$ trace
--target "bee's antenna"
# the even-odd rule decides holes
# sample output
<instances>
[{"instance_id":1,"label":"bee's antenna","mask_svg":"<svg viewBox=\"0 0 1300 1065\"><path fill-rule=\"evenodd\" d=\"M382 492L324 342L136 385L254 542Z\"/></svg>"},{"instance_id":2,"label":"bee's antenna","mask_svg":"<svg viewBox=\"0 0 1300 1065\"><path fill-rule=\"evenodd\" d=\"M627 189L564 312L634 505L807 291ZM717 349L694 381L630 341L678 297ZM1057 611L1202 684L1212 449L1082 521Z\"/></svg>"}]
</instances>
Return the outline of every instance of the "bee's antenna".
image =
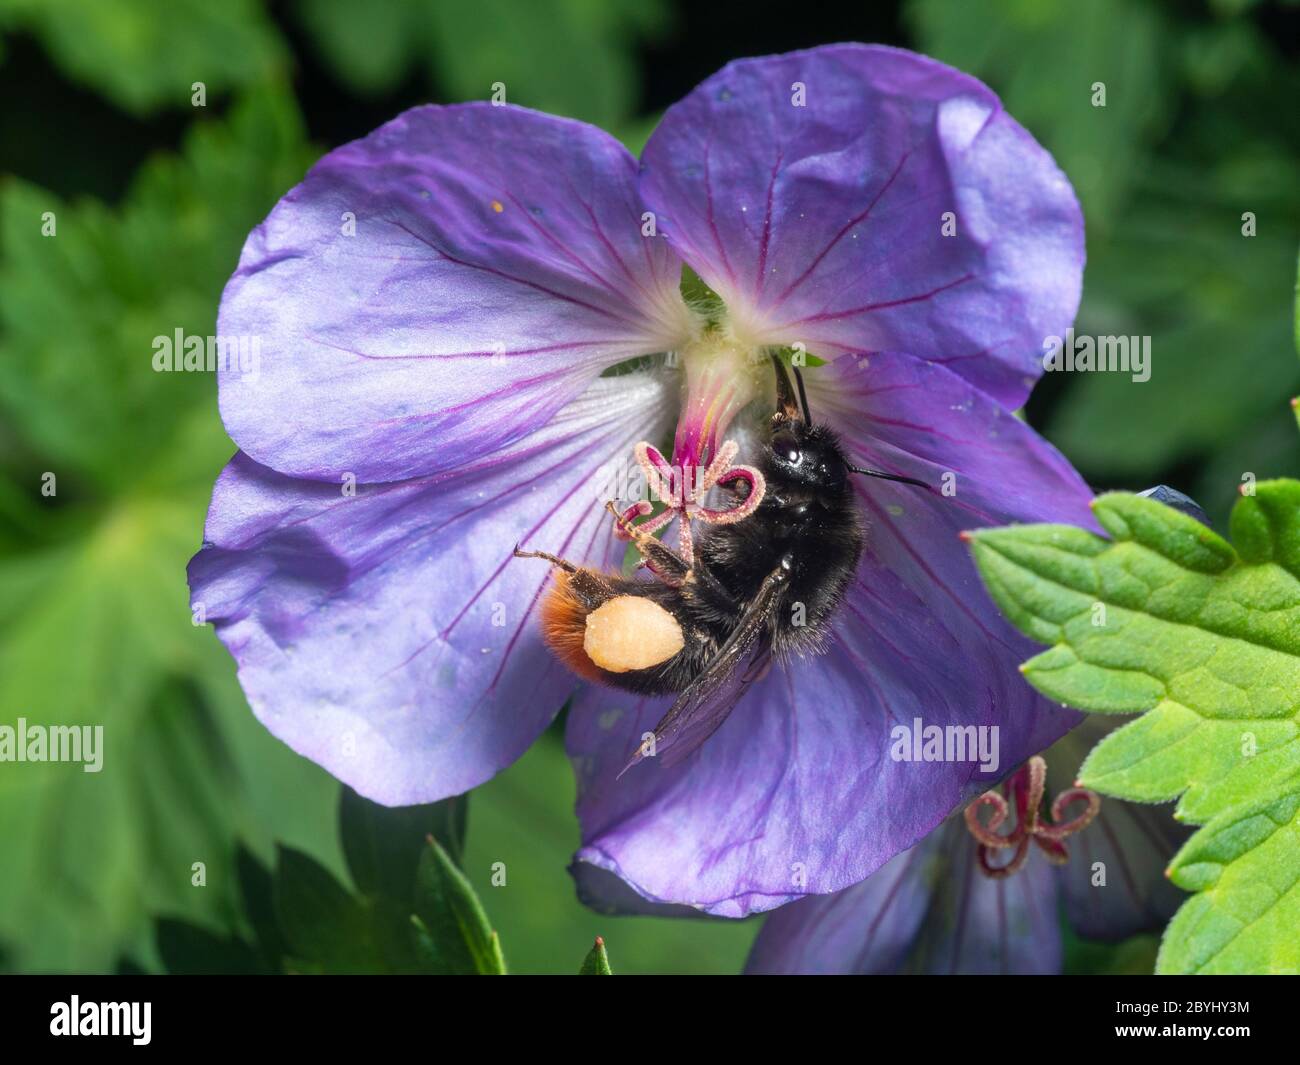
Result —
<instances>
[{"instance_id":1,"label":"bee's antenna","mask_svg":"<svg viewBox=\"0 0 1300 1065\"><path fill-rule=\"evenodd\" d=\"M847 468L852 472L876 478L909 484L923 488L930 489L930 485L923 481L899 475L891 474L881 471L855 466L847 463Z\"/></svg>"},{"instance_id":2,"label":"bee's antenna","mask_svg":"<svg viewBox=\"0 0 1300 1065\"><path fill-rule=\"evenodd\" d=\"M810 426L812 422L803 379L799 368L792 365L793 372L797 383L800 402L803 410L805 422Z\"/></svg>"}]
</instances>

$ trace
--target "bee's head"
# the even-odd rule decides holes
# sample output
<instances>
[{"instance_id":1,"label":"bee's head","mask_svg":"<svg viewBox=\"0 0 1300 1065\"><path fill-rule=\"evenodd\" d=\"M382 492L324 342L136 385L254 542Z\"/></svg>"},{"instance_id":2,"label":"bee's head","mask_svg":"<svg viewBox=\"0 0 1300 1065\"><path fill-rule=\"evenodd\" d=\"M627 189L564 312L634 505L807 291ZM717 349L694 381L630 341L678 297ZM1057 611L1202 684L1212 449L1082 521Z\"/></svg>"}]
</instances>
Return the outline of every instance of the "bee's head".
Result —
<instances>
[{"instance_id":1,"label":"bee's head","mask_svg":"<svg viewBox=\"0 0 1300 1065\"><path fill-rule=\"evenodd\" d=\"M850 467L834 433L824 426L814 425L802 420L775 425L770 445L770 468L769 479L825 490L839 490L846 484Z\"/></svg>"},{"instance_id":2,"label":"bee's head","mask_svg":"<svg viewBox=\"0 0 1300 1065\"><path fill-rule=\"evenodd\" d=\"M812 423L803 381L798 368L793 368L797 391L780 357L772 355L776 378L777 404L773 415L769 478L824 491L837 491L846 486L849 472L929 488L924 482L900 475L855 466L850 462L834 432L825 426Z\"/></svg>"},{"instance_id":3,"label":"bee's head","mask_svg":"<svg viewBox=\"0 0 1300 1065\"><path fill-rule=\"evenodd\" d=\"M825 490L837 490L845 485L850 467L835 435L829 428L812 423L802 377L796 367L797 394L784 364L778 356L773 356L777 389L777 406L772 418L772 435L770 445L770 477L790 484Z\"/></svg>"}]
</instances>

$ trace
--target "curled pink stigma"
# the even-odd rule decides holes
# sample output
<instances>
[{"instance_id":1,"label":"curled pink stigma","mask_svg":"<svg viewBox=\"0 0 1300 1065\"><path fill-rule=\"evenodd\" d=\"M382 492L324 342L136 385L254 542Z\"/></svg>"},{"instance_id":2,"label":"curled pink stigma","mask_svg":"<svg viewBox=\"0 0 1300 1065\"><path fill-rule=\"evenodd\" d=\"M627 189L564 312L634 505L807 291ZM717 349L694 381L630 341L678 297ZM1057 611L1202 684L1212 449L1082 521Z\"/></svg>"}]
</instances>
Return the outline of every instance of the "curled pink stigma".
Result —
<instances>
[{"instance_id":1,"label":"curled pink stigma","mask_svg":"<svg viewBox=\"0 0 1300 1065\"><path fill-rule=\"evenodd\" d=\"M1041 820L1041 809L1045 788L1046 764L1042 756L1034 756L1002 785L1003 795L990 789L967 807L964 815L968 829L978 842L977 859L981 872L991 878L1004 878L1012 875L1022 867L1028 855L1029 841L1033 840L1052 864L1064 865L1070 856L1063 840L1085 828L1100 810L1101 800L1097 794L1085 788L1073 788L1059 794L1050 807L1051 823ZM1010 809L1008 798L1015 803L1016 821L1014 828L1005 835L997 831L1006 820ZM1010 860L996 867L990 860L992 851L1012 850ZM1066 808L1075 802L1084 802L1084 809L1071 820L1062 821ZM992 811L986 824L980 821L980 812L987 807Z\"/></svg>"},{"instance_id":2,"label":"curled pink stigma","mask_svg":"<svg viewBox=\"0 0 1300 1065\"><path fill-rule=\"evenodd\" d=\"M697 466L668 463L657 449L643 440L633 448L636 460L644 475L651 498L664 503L666 507L659 513L648 517L654 509L649 501L641 500L625 510L615 525L615 536L622 540L632 539L626 527L636 517L647 517L636 526L638 532L653 533L666 526L675 518L679 520L678 531L679 554L689 561L694 561L691 522L696 519L709 523L724 524L739 521L753 513L762 501L766 488L764 477L755 467L732 464L740 448L735 441L728 441L718 448L711 462L702 470ZM743 484L747 489L746 494L732 507L717 509L704 506L704 501L714 486L735 491Z\"/></svg>"}]
</instances>

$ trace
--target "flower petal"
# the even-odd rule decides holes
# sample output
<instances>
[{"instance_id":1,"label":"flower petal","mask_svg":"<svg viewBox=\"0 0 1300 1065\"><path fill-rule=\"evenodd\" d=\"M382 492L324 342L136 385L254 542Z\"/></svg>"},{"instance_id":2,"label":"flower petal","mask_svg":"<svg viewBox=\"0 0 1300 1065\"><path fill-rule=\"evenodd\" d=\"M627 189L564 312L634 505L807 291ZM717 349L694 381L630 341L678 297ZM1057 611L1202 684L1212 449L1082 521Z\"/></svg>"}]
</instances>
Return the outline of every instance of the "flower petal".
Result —
<instances>
[{"instance_id":1,"label":"flower petal","mask_svg":"<svg viewBox=\"0 0 1300 1065\"><path fill-rule=\"evenodd\" d=\"M974 798L1016 764L1076 723L1077 715L1054 706L1031 691L1013 667L1030 649L991 613L983 620L994 638L1008 641L1002 651L982 646L949 616L935 617L926 601L885 569L859 578L836 625L838 640L825 655L771 670L697 753L676 767L645 763L618 777L631 752L667 709L665 700L642 700L596 688L582 692L570 710L566 742L578 776L583 845L576 860L616 874L653 902L685 904L718 916L738 917L781 905L802 895L835 892L858 882L935 828L956 806ZM982 774L975 759L956 761L895 760L891 753L900 727L910 732L917 717L924 726L998 726L997 766Z\"/></svg>"},{"instance_id":2,"label":"flower petal","mask_svg":"<svg viewBox=\"0 0 1300 1065\"><path fill-rule=\"evenodd\" d=\"M1075 931L1086 938L1115 942L1136 934L1162 929L1187 897L1165 877L1166 866L1195 829L1173 821L1173 804L1153 805L1127 802L1102 795L1100 813L1083 831L1067 839L1070 863L1061 870L1068 918ZM1107 734L1132 719L1092 714L1047 752L1049 799L1071 787L1088 752Z\"/></svg>"},{"instance_id":3,"label":"flower petal","mask_svg":"<svg viewBox=\"0 0 1300 1065\"><path fill-rule=\"evenodd\" d=\"M1053 869L1039 854L1032 854L1020 872L1000 881L983 876L976 868L975 843L958 816L862 883L832 896L801 899L768 917L755 943L745 971L763 974L1056 974L1062 970L1062 943L1057 916L1057 886Z\"/></svg>"},{"instance_id":4,"label":"flower petal","mask_svg":"<svg viewBox=\"0 0 1300 1065\"><path fill-rule=\"evenodd\" d=\"M715 915L736 916L771 908L802 894L825 894L858 882L936 827L946 816L1076 724L1080 716L1044 700L1022 680L1016 667L1036 650L998 615L957 535L971 526L1020 520L1060 520L1092 525L1088 489L1059 454L985 394L947 369L904 356L882 353L867 361L843 359L808 374L813 415L840 429L855 457L871 466L940 482L942 471L956 472L956 496L865 478L858 485L870 527L858 577L835 623L836 641L825 655L776 669L749 692L714 736L680 767L645 764L616 779L627 758L662 713L665 704L596 690L584 693L571 710L567 742L577 770L584 842L577 859L615 873L652 901L689 904ZM976 760L897 762L891 755L896 727L910 731L918 717L924 726L998 726L997 765L981 772Z\"/></svg>"},{"instance_id":5,"label":"flower petal","mask_svg":"<svg viewBox=\"0 0 1300 1065\"><path fill-rule=\"evenodd\" d=\"M447 470L525 436L577 395L602 369L627 358L672 347L689 320L678 291L680 265L664 241L642 237L633 159L617 141L595 127L522 109L481 104L413 108L366 137L327 154L251 235L223 298L218 327L222 338L253 337L261 344L258 373L221 372L220 401L226 427L241 449L261 464L288 474L334 481L345 471L366 482L397 480Z\"/></svg>"},{"instance_id":6,"label":"flower petal","mask_svg":"<svg viewBox=\"0 0 1300 1065\"><path fill-rule=\"evenodd\" d=\"M1076 711L1059 708L1040 697L1020 676L1018 666L1041 648L1012 630L987 594L959 537L965 529L1021 522L1061 522L1099 529L1089 507L1093 492L1059 452L982 391L944 367L895 353L881 352L868 356L846 356L807 375L813 413L839 431L851 459L869 468L921 479L938 491L862 476L856 482L869 532L856 586L846 605L848 615L861 623L873 618L875 626L861 653L867 673L880 679L887 692L910 690L928 710L923 717L943 726L969 720L971 696L983 693L993 704L993 722L1000 725L1000 768L976 781L981 789L1060 737L1082 719ZM917 678L939 673L936 659L955 659L961 682L929 696ZM952 649L936 638L936 629L947 634Z\"/></svg>"},{"instance_id":7,"label":"flower petal","mask_svg":"<svg viewBox=\"0 0 1300 1065\"><path fill-rule=\"evenodd\" d=\"M1173 804L1157 806L1126 802L1103 797L1099 814L1085 830L1068 841L1072 860L1061 872L1065 882L1065 900L1070 923L1081 936L1114 943L1135 934L1162 930L1188 896L1169 882L1164 871L1192 830L1173 821Z\"/></svg>"},{"instance_id":8,"label":"flower petal","mask_svg":"<svg viewBox=\"0 0 1300 1065\"><path fill-rule=\"evenodd\" d=\"M430 802L477 786L520 755L553 717L576 681L542 645L533 615L550 570L544 561L511 557L514 543L596 565L616 565L624 550L612 537L603 504L610 458L629 454L636 439L667 431L675 383L669 375L636 374L598 380L534 435L454 472L396 483L359 486L351 499L336 486L287 478L238 453L224 472L214 492L202 550L190 564L191 594L239 664L240 681L255 713L274 734L361 793L384 804Z\"/></svg>"},{"instance_id":9,"label":"flower petal","mask_svg":"<svg viewBox=\"0 0 1300 1065\"><path fill-rule=\"evenodd\" d=\"M896 349L946 364L1011 408L1019 406L1041 372L1045 338L1064 333L1077 311L1084 258L1083 219L1069 182L1046 151L1004 111L995 95L979 81L929 58L889 47L848 44L731 63L668 111L643 152L641 193L664 235L761 343L801 343L825 358L844 350Z\"/></svg>"},{"instance_id":10,"label":"flower petal","mask_svg":"<svg viewBox=\"0 0 1300 1065\"><path fill-rule=\"evenodd\" d=\"M823 420L838 431L852 460L882 472L907 475L927 482L934 491L861 477L859 491L872 532L868 538L938 539L933 550L971 589L980 587L966 553L948 551L947 537L969 528L1013 522L1064 522L1100 531L1090 511L1091 490L1060 452L977 388L948 369L894 351L842 356L829 366L810 369L805 374L814 420ZM901 570L919 571L916 551L903 551L896 556ZM950 597L942 604L950 609L959 605Z\"/></svg>"}]
</instances>

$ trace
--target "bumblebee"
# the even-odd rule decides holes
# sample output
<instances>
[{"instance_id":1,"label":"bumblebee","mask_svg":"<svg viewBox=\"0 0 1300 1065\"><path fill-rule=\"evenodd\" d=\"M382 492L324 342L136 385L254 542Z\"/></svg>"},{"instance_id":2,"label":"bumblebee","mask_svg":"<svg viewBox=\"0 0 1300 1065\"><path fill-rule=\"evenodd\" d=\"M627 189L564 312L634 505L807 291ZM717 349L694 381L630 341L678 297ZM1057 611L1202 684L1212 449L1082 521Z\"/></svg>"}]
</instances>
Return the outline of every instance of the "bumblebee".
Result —
<instances>
[{"instance_id":1,"label":"bumblebee","mask_svg":"<svg viewBox=\"0 0 1300 1065\"><path fill-rule=\"evenodd\" d=\"M642 695L679 694L675 702L634 756L631 764L650 754L674 765L695 750L720 726L749 685L766 673L773 659L818 654L826 645L833 617L855 575L864 544L865 529L849 478L853 472L928 487L922 482L852 465L834 431L812 421L802 379L796 367L797 395L783 361L773 355L777 400L756 465L762 475L763 497L750 515L734 523L710 525L692 541L689 559L626 520L611 503L607 504L622 535L632 541L657 580L630 579L577 565L548 553L514 549L515 557L545 559L553 565L554 581L541 607L542 630L548 646L577 675ZM753 484L732 491L755 491Z\"/></svg>"}]
</instances>

